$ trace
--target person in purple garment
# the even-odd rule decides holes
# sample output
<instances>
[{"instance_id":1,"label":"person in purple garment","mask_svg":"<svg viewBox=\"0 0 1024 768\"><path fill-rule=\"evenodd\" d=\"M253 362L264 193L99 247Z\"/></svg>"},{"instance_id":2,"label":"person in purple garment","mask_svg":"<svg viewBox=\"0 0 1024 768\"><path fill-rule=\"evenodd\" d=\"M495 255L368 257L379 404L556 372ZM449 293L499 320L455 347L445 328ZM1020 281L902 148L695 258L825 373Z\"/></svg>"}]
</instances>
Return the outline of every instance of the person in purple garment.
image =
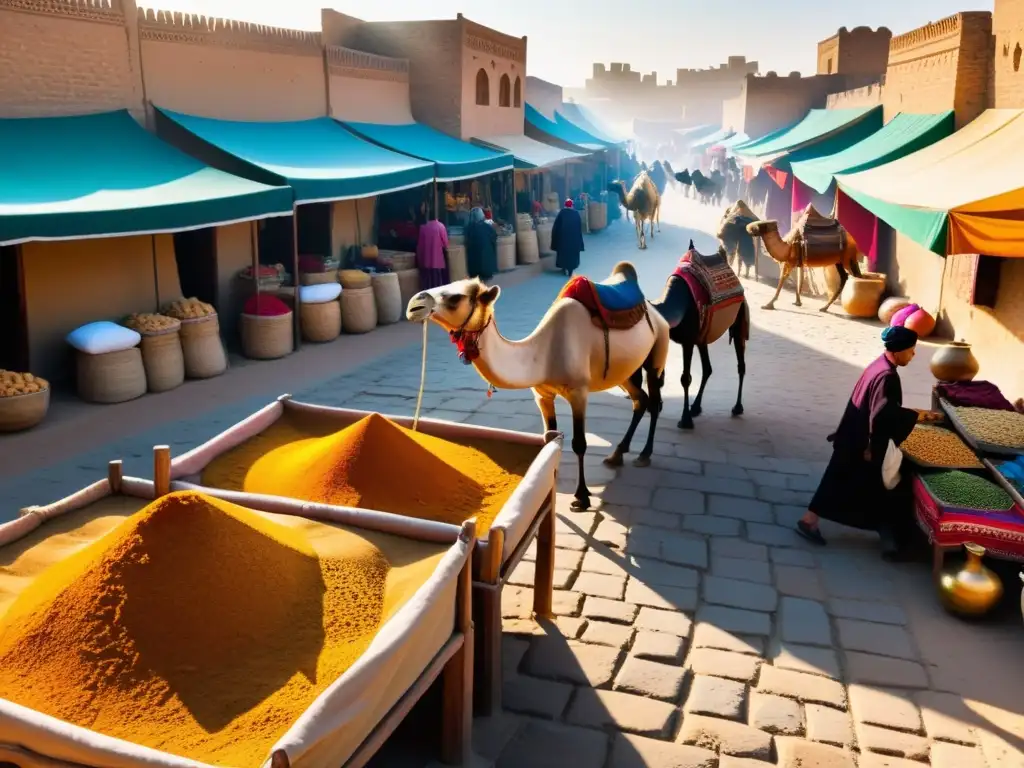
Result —
<instances>
[{"instance_id":1,"label":"person in purple garment","mask_svg":"<svg viewBox=\"0 0 1024 768\"><path fill-rule=\"evenodd\" d=\"M856 384L838 428L828 439L833 449L832 456L806 513L797 524L797 533L817 545L827 544L817 524L820 517L854 528L877 531L881 536L884 559L899 559L905 550L913 530L911 489L906 472L893 490L887 489L883 481L882 464L890 440L898 446L907 438L917 422L930 419L932 414L902 407L902 390L898 369L909 364L915 354L918 335L913 330L902 327L887 327L881 335L886 351L867 367Z\"/></svg>"}]
</instances>

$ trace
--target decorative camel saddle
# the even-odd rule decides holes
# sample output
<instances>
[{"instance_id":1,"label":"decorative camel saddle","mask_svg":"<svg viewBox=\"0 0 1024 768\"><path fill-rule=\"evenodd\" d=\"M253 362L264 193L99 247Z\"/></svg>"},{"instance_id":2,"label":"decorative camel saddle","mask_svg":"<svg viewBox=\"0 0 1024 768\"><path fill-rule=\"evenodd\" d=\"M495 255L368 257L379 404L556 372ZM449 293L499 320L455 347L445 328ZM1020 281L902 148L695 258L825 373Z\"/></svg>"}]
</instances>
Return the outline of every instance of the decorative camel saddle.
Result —
<instances>
[{"instance_id":1,"label":"decorative camel saddle","mask_svg":"<svg viewBox=\"0 0 1024 768\"><path fill-rule=\"evenodd\" d=\"M744 299L744 291L739 279L728 264L727 257L721 252L710 255L700 254L692 245L680 259L672 275L687 282L697 306L700 319L700 331L697 344L710 344L722 336L735 321Z\"/></svg>"},{"instance_id":2,"label":"decorative camel saddle","mask_svg":"<svg viewBox=\"0 0 1024 768\"><path fill-rule=\"evenodd\" d=\"M816 255L823 255L840 253L846 249L847 235L845 228L836 220L822 215L809 203L797 220L793 228L793 242L801 242L803 246L803 253L804 261L808 261Z\"/></svg>"}]
</instances>

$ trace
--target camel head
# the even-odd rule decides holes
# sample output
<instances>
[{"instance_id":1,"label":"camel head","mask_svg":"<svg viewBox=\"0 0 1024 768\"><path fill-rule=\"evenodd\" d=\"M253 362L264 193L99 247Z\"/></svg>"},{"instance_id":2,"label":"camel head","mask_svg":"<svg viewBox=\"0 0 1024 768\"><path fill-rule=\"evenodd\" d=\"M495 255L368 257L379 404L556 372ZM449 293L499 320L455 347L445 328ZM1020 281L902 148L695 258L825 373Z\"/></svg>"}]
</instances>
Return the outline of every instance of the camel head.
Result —
<instances>
[{"instance_id":1,"label":"camel head","mask_svg":"<svg viewBox=\"0 0 1024 768\"><path fill-rule=\"evenodd\" d=\"M692 184L692 179L690 174L687 169L674 174L674 178L680 183L687 185Z\"/></svg>"},{"instance_id":2,"label":"camel head","mask_svg":"<svg viewBox=\"0 0 1024 768\"><path fill-rule=\"evenodd\" d=\"M626 188L625 182L621 180L615 180L610 182L607 186L607 191L614 193L625 192Z\"/></svg>"},{"instance_id":3,"label":"camel head","mask_svg":"<svg viewBox=\"0 0 1024 768\"><path fill-rule=\"evenodd\" d=\"M747 225L746 230L748 234L757 237L761 237L771 232L778 232L778 222L773 220L755 221Z\"/></svg>"},{"instance_id":4,"label":"camel head","mask_svg":"<svg viewBox=\"0 0 1024 768\"><path fill-rule=\"evenodd\" d=\"M406 311L408 321L417 322L432 320L447 331L460 331L477 332L483 330L489 323L493 315L493 306L500 294L500 287L496 285L489 287L476 278L459 281L417 293L409 301Z\"/></svg>"}]
</instances>

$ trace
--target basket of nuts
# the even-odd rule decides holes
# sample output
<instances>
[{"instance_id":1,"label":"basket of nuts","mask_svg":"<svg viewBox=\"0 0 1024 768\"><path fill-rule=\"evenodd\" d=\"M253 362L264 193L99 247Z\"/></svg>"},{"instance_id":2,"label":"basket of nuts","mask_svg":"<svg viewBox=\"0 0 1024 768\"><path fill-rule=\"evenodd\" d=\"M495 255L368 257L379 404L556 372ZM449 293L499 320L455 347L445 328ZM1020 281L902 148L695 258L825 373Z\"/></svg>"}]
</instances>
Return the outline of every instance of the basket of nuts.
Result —
<instances>
[{"instance_id":1,"label":"basket of nuts","mask_svg":"<svg viewBox=\"0 0 1024 768\"><path fill-rule=\"evenodd\" d=\"M41 422L47 413L50 399L50 387L47 381L30 373L21 373L0 369L0 432L14 432L29 429Z\"/></svg>"},{"instance_id":2,"label":"basket of nuts","mask_svg":"<svg viewBox=\"0 0 1024 768\"><path fill-rule=\"evenodd\" d=\"M961 435L978 450L985 453L1011 455L1024 453L1024 414L1013 411L1007 411L976 407L954 406L942 399L941 405Z\"/></svg>"},{"instance_id":3,"label":"basket of nuts","mask_svg":"<svg viewBox=\"0 0 1024 768\"><path fill-rule=\"evenodd\" d=\"M224 373L228 365L226 353L220 334L218 315L214 307L193 297L179 299L164 307L163 314L180 321L181 325L179 331L184 360L185 374L187 378L210 378Z\"/></svg>"},{"instance_id":4,"label":"basket of nuts","mask_svg":"<svg viewBox=\"0 0 1024 768\"><path fill-rule=\"evenodd\" d=\"M180 335L181 321L176 318L159 314L134 314L127 317L123 323L127 327L137 331L142 337L140 344L144 368L146 373L147 387L150 392L160 392L169 390L181 385L185 378L185 368L184 357Z\"/></svg>"},{"instance_id":5,"label":"basket of nuts","mask_svg":"<svg viewBox=\"0 0 1024 768\"><path fill-rule=\"evenodd\" d=\"M954 431L942 427L925 424L917 424L909 436L899 447L906 457L921 467L948 469L981 469L983 465L974 452Z\"/></svg>"}]
</instances>

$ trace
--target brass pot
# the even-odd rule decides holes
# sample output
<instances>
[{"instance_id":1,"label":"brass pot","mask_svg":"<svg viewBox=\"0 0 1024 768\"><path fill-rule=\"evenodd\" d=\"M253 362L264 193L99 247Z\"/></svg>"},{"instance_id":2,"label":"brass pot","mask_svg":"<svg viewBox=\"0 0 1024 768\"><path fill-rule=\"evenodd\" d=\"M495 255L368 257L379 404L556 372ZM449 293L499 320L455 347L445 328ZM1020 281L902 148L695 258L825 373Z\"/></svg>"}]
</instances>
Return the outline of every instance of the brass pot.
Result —
<instances>
[{"instance_id":1,"label":"brass pot","mask_svg":"<svg viewBox=\"0 0 1024 768\"><path fill-rule=\"evenodd\" d=\"M957 615L975 617L983 615L993 608L999 601L1003 592L1002 583L994 573L983 565L982 558L985 553L984 547L970 542L964 545L967 552L967 561L959 571L946 570L942 573L938 585L940 599L946 609Z\"/></svg>"},{"instance_id":2,"label":"brass pot","mask_svg":"<svg viewBox=\"0 0 1024 768\"><path fill-rule=\"evenodd\" d=\"M937 348L930 361L930 369L933 375L937 380L947 382L972 381L979 371L980 367L979 363L972 353L971 345L965 342L950 342Z\"/></svg>"}]
</instances>

